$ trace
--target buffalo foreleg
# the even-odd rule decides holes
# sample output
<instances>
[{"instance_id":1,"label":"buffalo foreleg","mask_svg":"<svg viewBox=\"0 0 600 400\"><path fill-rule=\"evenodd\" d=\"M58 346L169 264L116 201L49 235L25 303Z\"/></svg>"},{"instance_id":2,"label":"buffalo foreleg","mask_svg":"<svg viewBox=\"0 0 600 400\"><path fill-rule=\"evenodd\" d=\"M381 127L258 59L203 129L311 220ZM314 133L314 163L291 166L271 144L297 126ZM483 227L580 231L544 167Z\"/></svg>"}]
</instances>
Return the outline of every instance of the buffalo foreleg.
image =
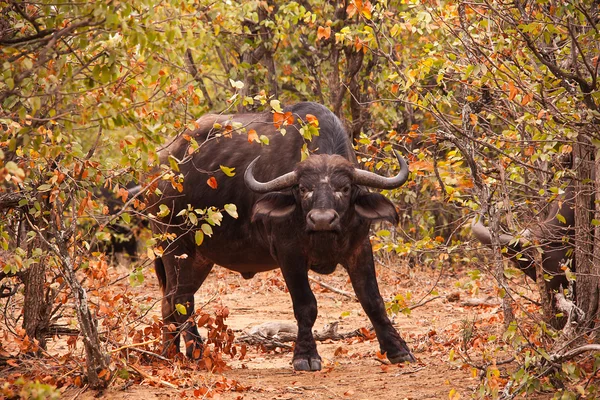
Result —
<instances>
[{"instance_id":1,"label":"buffalo foreleg","mask_svg":"<svg viewBox=\"0 0 600 400\"><path fill-rule=\"evenodd\" d=\"M298 331L297 340L294 349L293 361L292 363L295 370L300 371L316 371L321 370L321 358L318 353L312 331L317 315L317 304L316 299L310 287L307 272L307 263L301 263L297 258L289 262L282 262L281 265L282 272L292 299L294 313L298 326Z\"/></svg>"},{"instance_id":2,"label":"buffalo foreleg","mask_svg":"<svg viewBox=\"0 0 600 400\"><path fill-rule=\"evenodd\" d=\"M371 245L367 240L348 261L345 266L348 272L355 292L359 301L374 327L380 346L382 352L386 353L388 359L393 363L398 363L407 361L411 362L415 360L406 343L393 326L387 315L386 310L377 283Z\"/></svg>"}]
</instances>

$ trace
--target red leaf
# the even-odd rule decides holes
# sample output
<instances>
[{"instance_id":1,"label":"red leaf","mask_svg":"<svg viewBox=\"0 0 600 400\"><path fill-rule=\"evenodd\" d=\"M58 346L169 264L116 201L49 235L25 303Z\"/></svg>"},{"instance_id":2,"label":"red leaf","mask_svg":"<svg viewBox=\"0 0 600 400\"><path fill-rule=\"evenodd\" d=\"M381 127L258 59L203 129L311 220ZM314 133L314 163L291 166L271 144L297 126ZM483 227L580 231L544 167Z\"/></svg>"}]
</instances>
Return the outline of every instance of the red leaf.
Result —
<instances>
[{"instance_id":1,"label":"red leaf","mask_svg":"<svg viewBox=\"0 0 600 400\"><path fill-rule=\"evenodd\" d=\"M207 183L212 189L216 189L218 186L217 181L214 177L210 177L207 181Z\"/></svg>"}]
</instances>

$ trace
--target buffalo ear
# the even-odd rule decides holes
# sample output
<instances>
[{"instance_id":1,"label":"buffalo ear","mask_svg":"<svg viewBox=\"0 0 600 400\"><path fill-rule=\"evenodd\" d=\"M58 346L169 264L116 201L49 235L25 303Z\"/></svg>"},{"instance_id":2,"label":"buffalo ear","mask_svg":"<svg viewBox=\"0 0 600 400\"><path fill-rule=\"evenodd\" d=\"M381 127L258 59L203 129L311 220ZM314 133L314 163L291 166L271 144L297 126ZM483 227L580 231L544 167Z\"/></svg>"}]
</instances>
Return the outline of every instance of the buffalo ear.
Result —
<instances>
[{"instance_id":1,"label":"buffalo ear","mask_svg":"<svg viewBox=\"0 0 600 400\"><path fill-rule=\"evenodd\" d=\"M376 193L363 193L358 195L355 201L355 210L359 216L368 220L385 220L395 225L397 225L399 221L399 216L393 204L387 198L380 194Z\"/></svg>"},{"instance_id":2,"label":"buffalo ear","mask_svg":"<svg viewBox=\"0 0 600 400\"><path fill-rule=\"evenodd\" d=\"M252 212L252 222L262 219L271 218L283 218L287 217L295 210L296 206L295 197L291 194L286 194L278 192L272 192L274 193L269 193L260 198L254 205Z\"/></svg>"}]
</instances>

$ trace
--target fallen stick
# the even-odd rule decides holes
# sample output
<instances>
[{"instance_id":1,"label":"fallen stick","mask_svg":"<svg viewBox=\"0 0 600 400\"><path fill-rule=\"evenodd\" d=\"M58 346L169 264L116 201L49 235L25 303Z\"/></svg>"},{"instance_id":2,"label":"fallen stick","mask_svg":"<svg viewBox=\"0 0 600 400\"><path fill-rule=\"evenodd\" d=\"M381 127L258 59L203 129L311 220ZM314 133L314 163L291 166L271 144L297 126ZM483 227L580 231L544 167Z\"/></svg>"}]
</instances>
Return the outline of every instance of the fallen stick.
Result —
<instances>
[{"instance_id":1,"label":"fallen stick","mask_svg":"<svg viewBox=\"0 0 600 400\"><path fill-rule=\"evenodd\" d=\"M141 369L137 367L132 364L127 364L127 366L137 373L143 378L150 381L175 389L178 389L178 386L160 379L152 376Z\"/></svg>"},{"instance_id":2,"label":"fallen stick","mask_svg":"<svg viewBox=\"0 0 600 400\"><path fill-rule=\"evenodd\" d=\"M498 299L491 296L489 296L485 298L472 298L461 301L460 305L466 307L489 306L498 306L501 304L498 300Z\"/></svg>"},{"instance_id":3,"label":"fallen stick","mask_svg":"<svg viewBox=\"0 0 600 400\"><path fill-rule=\"evenodd\" d=\"M297 328L295 324L283 322L269 322L253 327L247 334L239 336L235 342L245 343L251 345L262 345L269 349L273 349L277 347L287 349L292 349L291 345L285 344L288 342L295 342L297 338ZM338 327L339 323L336 321L332 323L325 325L321 331L315 331L313 334L314 338L319 341L332 340L336 341L354 337L365 337L364 328L345 333L338 333ZM371 332L372 328L366 331Z\"/></svg>"},{"instance_id":4,"label":"fallen stick","mask_svg":"<svg viewBox=\"0 0 600 400\"><path fill-rule=\"evenodd\" d=\"M161 340L160 338L156 338L158 339L154 339L143 342L130 344L128 345L124 345L115 349L110 350L109 352L111 353L115 353L125 349L131 349L136 347L143 346L149 344L155 343Z\"/></svg>"},{"instance_id":5,"label":"fallen stick","mask_svg":"<svg viewBox=\"0 0 600 400\"><path fill-rule=\"evenodd\" d=\"M568 360L586 352L600 352L600 344L587 344L574 349L567 352L563 354L551 354L550 359L555 362L562 362Z\"/></svg>"},{"instance_id":6,"label":"fallen stick","mask_svg":"<svg viewBox=\"0 0 600 400\"><path fill-rule=\"evenodd\" d=\"M356 301L358 300L356 296L353 294L344 290L336 288L324 282L320 279L315 277L309 276L308 275L309 280L310 280L317 283L326 289L338 294L339 294L352 299Z\"/></svg>"}]
</instances>

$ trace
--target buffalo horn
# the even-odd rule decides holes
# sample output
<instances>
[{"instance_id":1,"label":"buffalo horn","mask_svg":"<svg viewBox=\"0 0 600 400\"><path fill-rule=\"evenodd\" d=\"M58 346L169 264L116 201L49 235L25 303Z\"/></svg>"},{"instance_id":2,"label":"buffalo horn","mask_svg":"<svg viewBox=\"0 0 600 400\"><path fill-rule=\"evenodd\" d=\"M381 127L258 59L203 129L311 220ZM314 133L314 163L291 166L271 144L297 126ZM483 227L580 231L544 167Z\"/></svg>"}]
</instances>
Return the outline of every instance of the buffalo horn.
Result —
<instances>
[{"instance_id":1,"label":"buffalo horn","mask_svg":"<svg viewBox=\"0 0 600 400\"><path fill-rule=\"evenodd\" d=\"M400 165L400 171L395 177L383 177L371 172L358 169L355 169L354 174L354 181L356 184L379 189L393 189L399 187L407 181L409 173L409 169L407 164L403 157L395 150L393 150Z\"/></svg>"},{"instance_id":2,"label":"buffalo horn","mask_svg":"<svg viewBox=\"0 0 600 400\"><path fill-rule=\"evenodd\" d=\"M482 216L475 216L471 223L471 227L473 235L484 245L489 246L492 244L492 238L490 230L481 222ZM499 244L502 246L506 246L515 239L515 236L508 234L500 234L498 238Z\"/></svg>"},{"instance_id":3,"label":"buffalo horn","mask_svg":"<svg viewBox=\"0 0 600 400\"><path fill-rule=\"evenodd\" d=\"M250 163L246 169L244 176L244 180L248 188L254 192L259 193L266 193L285 189L295 185L297 180L296 172L292 171L267 182L258 182L253 175L253 169L260 156L259 156Z\"/></svg>"}]
</instances>

